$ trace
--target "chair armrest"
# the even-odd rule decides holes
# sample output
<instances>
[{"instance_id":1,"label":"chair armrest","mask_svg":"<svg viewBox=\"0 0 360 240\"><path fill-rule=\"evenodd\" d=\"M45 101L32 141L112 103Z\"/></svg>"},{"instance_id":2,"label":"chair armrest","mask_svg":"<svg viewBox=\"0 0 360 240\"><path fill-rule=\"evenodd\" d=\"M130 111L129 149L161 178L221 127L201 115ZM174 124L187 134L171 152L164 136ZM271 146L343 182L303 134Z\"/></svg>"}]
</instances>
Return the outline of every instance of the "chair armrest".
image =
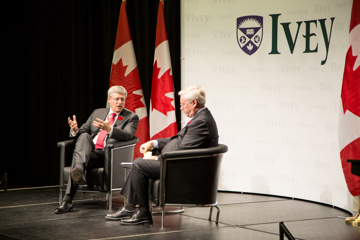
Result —
<instances>
[{"instance_id":1,"label":"chair armrest","mask_svg":"<svg viewBox=\"0 0 360 240\"><path fill-rule=\"evenodd\" d=\"M207 148L193 149L181 150L175 151L163 152L161 155L162 159L176 158L193 157L208 155L220 154L225 153L228 151L228 147L227 146L223 144L219 144L218 146L214 147Z\"/></svg>"},{"instance_id":2,"label":"chair armrest","mask_svg":"<svg viewBox=\"0 0 360 240\"><path fill-rule=\"evenodd\" d=\"M57 143L57 147L59 148L60 154L59 160L60 166L60 186L63 187L64 181L63 176L64 168L65 166L69 166L71 165L72 155L75 144L74 139L68 139L70 140L61 141Z\"/></svg>"},{"instance_id":3,"label":"chair armrest","mask_svg":"<svg viewBox=\"0 0 360 240\"><path fill-rule=\"evenodd\" d=\"M75 145L74 139L68 139L70 140L61 141L57 143L57 146L60 150L60 167L61 169L66 166L71 164L72 155Z\"/></svg>"},{"instance_id":4,"label":"chair armrest","mask_svg":"<svg viewBox=\"0 0 360 240\"><path fill-rule=\"evenodd\" d=\"M126 146L135 144L139 142L139 138L138 137L134 137L133 139L126 141L119 141L115 140L113 141L109 141L106 145L104 150L106 151L106 149L111 149L120 147L124 147Z\"/></svg>"},{"instance_id":5,"label":"chair armrest","mask_svg":"<svg viewBox=\"0 0 360 240\"><path fill-rule=\"evenodd\" d=\"M59 148L66 147L73 144L74 143L74 139L68 139L70 140L61 141L57 143L57 147Z\"/></svg>"},{"instance_id":6,"label":"chair armrest","mask_svg":"<svg viewBox=\"0 0 360 240\"><path fill-rule=\"evenodd\" d=\"M134 163L130 162L122 162L121 165L123 167L132 167L130 166Z\"/></svg>"},{"instance_id":7,"label":"chair armrest","mask_svg":"<svg viewBox=\"0 0 360 240\"><path fill-rule=\"evenodd\" d=\"M139 142L139 138L135 137L134 138L128 141L119 141L115 140L107 143L104 149L105 160L104 165L105 163L105 168L110 167L111 154L111 150L118 148L121 148L129 146L134 145Z\"/></svg>"}]
</instances>

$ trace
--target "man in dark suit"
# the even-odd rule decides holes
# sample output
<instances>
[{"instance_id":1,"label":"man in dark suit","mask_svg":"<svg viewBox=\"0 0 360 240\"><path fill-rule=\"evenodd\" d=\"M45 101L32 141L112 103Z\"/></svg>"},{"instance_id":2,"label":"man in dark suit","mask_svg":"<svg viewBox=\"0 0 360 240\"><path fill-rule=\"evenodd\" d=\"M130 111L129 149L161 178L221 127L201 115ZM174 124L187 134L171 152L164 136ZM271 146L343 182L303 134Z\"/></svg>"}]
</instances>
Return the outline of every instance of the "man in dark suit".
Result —
<instances>
[{"instance_id":1,"label":"man in dark suit","mask_svg":"<svg viewBox=\"0 0 360 240\"><path fill-rule=\"evenodd\" d=\"M120 141L124 141L131 140L134 136L136 132L139 120L138 115L124 108L127 95L127 91L121 86L113 86L108 91L108 102L111 108L96 109L84 124L79 128L76 120L76 116L74 115L72 120L69 116L68 121L70 128L70 136L76 138L75 148L73 154L72 166L73 168L69 177L66 192L60 207L55 209L55 213L63 213L73 211L72 200L77 190L79 183L86 181L86 173L91 171L92 169L104 166L104 148L107 143L117 140Z\"/></svg>"},{"instance_id":2,"label":"man in dark suit","mask_svg":"<svg viewBox=\"0 0 360 240\"><path fill-rule=\"evenodd\" d=\"M191 118L191 121L176 135L172 137L155 140L150 141L141 145L140 152L145 153L150 150L157 149L163 152L188 149L213 147L218 145L218 133L216 123L211 113L205 106L205 92L200 86L192 86L179 92L180 98L180 108L187 117ZM137 158L134 162L121 192L128 199L128 203L114 214L107 214L106 219L111 220L121 220L121 224L127 225L145 223L147 222L152 223L152 216L149 210L149 204L148 191L149 179L160 179L160 161L156 161L161 156L150 156L152 157ZM139 211L135 211L135 204L140 204Z\"/></svg>"}]
</instances>

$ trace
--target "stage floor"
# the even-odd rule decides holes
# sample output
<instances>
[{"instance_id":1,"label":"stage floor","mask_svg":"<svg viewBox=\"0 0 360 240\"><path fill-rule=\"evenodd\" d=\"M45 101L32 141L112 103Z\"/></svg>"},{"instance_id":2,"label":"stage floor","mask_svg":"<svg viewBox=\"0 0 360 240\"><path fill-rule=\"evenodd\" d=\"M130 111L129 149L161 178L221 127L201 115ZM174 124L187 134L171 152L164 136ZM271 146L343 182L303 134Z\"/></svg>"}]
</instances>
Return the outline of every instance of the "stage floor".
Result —
<instances>
[{"instance_id":1,"label":"stage floor","mask_svg":"<svg viewBox=\"0 0 360 240\"><path fill-rule=\"evenodd\" d=\"M73 202L74 212L63 214L54 214L54 210L58 205L58 188L0 191L0 239L133 239L194 240L262 239L266 240L279 239L279 223L283 222L287 228L296 239L326 239L347 240L360 239L360 227L345 224L344 218L351 216L348 212L325 205L304 201L270 196L222 192L218 193L218 200L220 211L219 225L214 222L216 217L216 208L213 212L212 221L208 221L209 208L186 208L183 214L166 214L165 219L165 227L161 230L161 214L153 214L154 225L147 224L134 226L124 226L115 221L106 221L104 217L107 213L114 212L123 205L123 199L118 192L114 192L113 209L109 212L104 193L77 193Z\"/></svg>"}]
</instances>

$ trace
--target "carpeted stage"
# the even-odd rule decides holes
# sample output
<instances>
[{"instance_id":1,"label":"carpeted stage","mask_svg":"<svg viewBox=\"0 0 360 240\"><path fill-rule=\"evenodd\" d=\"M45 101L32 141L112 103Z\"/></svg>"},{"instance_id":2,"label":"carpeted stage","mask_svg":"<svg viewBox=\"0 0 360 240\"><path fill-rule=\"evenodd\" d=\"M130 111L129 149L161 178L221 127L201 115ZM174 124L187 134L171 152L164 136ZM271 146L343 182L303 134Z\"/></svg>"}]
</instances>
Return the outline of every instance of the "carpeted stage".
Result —
<instances>
[{"instance_id":1,"label":"carpeted stage","mask_svg":"<svg viewBox=\"0 0 360 240\"><path fill-rule=\"evenodd\" d=\"M109 212L104 193L77 193L74 202L74 212L63 214L54 214L54 210L58 205L58 188L40 188L34 189L0 191L0 239L133 239L194 240L267 239L265 240L279 239L279 225L281 221L296 239L306 239L347 240L360 239L360 227L345 224L344 218L351 216L347 211L325 205L311 202L271 196L223 192L218 193L218 201L221 212L218 226L215 222L216 208L213 212L212 221L208 221L209 208L186 208L183 214L167 214L165 218L165 227L161 230L161 214L153 214L154 225L147 224L134 226L122 226L116 221L106 221L104 217L107 213L116 211L119 207L123 206L123 199L118 192L114 192L113 210Z\"/></svg>"}]
</instances>

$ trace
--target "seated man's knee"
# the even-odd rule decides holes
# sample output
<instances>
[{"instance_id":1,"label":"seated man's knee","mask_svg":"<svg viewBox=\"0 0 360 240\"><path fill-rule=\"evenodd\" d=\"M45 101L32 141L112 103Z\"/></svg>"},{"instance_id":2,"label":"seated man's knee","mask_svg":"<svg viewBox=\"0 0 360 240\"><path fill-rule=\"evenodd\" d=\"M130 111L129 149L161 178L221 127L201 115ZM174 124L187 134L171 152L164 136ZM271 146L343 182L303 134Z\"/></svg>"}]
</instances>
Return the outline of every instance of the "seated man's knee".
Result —
<instances>
[{"instance_id":1,"label":"seated man's knee","mask_svg":"<svg viewBox=\"0 0 360 240\"><path fill-rule=\"evenodd\" d=\"M79 142L79 139L89 139L90 138L91 140L91 137L89 133L82 133L82 135L81 133L77 139Z\"/></svg>"},{"instance_id":2,"label":"seated man's knee","mask_svg":"<svg viewBox=\"0 0 360 240\"><path fill-rule=\"evenodd\" d=\"M91 138L90 134L86 133L81 133L83 134L80 134L76 140L76 143L80 143L81 144L87 142L92 142L92 138Z\"/></svg>"},{"instance_id":3,"label":"seated man's knee","mask_svg":"<svg viewBox=\"0 0 360 240\"><path fill-rule=\"evenodd\" d=\"M139 158L135 159L132 165L135 167L139 168L144 160L142 159L144 158Z\"/></svg>"}]
</instances>

